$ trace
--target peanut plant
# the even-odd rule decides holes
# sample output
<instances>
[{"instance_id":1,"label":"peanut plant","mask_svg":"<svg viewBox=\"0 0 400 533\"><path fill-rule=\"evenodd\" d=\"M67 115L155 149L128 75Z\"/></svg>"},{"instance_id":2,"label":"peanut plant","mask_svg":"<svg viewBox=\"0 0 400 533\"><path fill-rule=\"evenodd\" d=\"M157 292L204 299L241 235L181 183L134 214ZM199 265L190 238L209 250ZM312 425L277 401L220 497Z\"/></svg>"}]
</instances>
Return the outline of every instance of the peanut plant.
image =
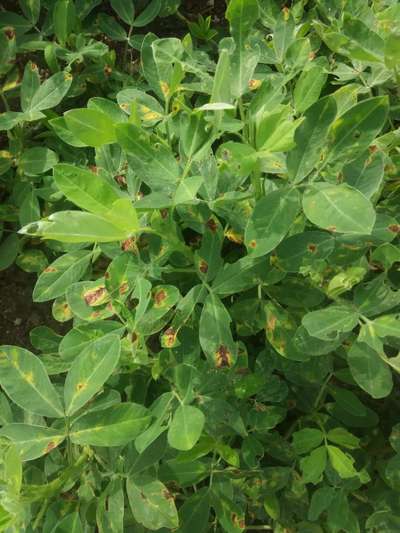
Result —
<instances>
[{"instance_id":1,"label":"peanut plant","mask_svg":"<svg viewBox=\"0 0 400 533\"><path fill-rule=\"evenodd\" d=\"M123 30L130 55L132 42L141 52L134 72L97 39L56 27L56 39L43 50L56 59L59 70L43 81L30 61L17 88L21 106L0 116L1 129L8 131L9 149L1 161L2 177L12 192L3 206L8 233L2 249L14 248L18 263L39 274L32 296L35 302L51 302L54 319L71 326L63 336L44 324L31 331L31 348L0 346L0 532L28 531L90 533L166 531L193 533L269 530L279 533L394 532L400 530L400 458L399 383L400 361L399 133L400 5L395 1L297 1L289 8L277 1L229 0L226 12L228 30L210 28L210 18L181 38L136 33L135 2L110 2L121 21L100 13L99 24L118 42L117 24ZM151 1L141 12L147 23L167 2ZM57 8L81 13L85 2L57 1ZM79 43L105 53L88 55L72 48ZM114 60L110 75L103 73L111 54ZM31 9L40 2L20 2Z\"/></svg>"}]
</instances>

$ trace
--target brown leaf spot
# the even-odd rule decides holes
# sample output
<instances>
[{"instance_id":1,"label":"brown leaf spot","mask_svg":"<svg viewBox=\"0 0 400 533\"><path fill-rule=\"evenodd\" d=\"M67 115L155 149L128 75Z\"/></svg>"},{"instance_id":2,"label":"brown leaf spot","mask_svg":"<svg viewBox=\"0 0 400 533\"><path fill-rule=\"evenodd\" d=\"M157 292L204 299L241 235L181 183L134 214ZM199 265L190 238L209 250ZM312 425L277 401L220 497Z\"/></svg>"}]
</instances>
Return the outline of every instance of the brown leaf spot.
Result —
<instances>
[{"instance_id":1,"label":"brown leaf spot","mask_svg":"<svg viewBox=\"0 0 400 533\"><path fill-rule=\"evenodd\" d=\"M170 89L168 83L164 81L160 81L160 87L162 92L164 96L168 96L170 91Z\"/></svg>"},{"instance_id":2,"label":"brown leaf spot","mask_svg":"<svg viewBox=\"0 0 400 533\"><path fill-rule=\"evenodd\" d=\"M266 327L266 330L269 332L273 332L275 328L277 320L275 316L273 315L271 315L268 319Z\"/></svg>"},{"instance_id":3,"label":"brown leaf spot","mask_svg":"<svg viewBox=\"0 0 400 533\"><path fill-rule=\"evenodd\" d=\"M168 500L174 500L174 497L171 492L170 492L166 489L164 489L162 493L164 498Z\"/></svg>"},{"instance_id":4,"label":"brown leaf spot","mask_svg":"<svg viewBox=\"0 0 400 533\"><path fill-rule=\"evenodd\" d=\"M90 306L94 306L98 305L103 302L107 292L105 287L104 286L100 286L100 287L86 291L83 296L86 303L86 304Z\"/></svg>"},{"instance_id":5,"label":"brown leaf spot","mask_svg":"<svg viewBox=\"0 0 400 533\"><path fill-rule=\"evenodd\" d=\"M235 232L231 229L230 229L225 232L225 235L229 241L230 241L237 244L242 244L243 242L243 236Z\"/></svg>"},{"instance_id":6,"label":"brown leaf spot","mask_svg":"<svg viewBox=\"0 0 400 533\"><path fill-rule=\"evenodd\" d=\"M400 225L398 224L392 224L388 226L389 231L390 231L397 234L398 233L400 233Z\"/></svg>"},{"instance_id":7,"label":"brown leaf spot","mask_svg":"<svg viewBox=\"0 0 400 533\"><path fill-rule=\"evenodd\" d=\"M121 249L124 251L135 251L136 249L136 241L134 237L130 237L122 242L121 245Z\"/></svg>"},{"instance_id":8,"label":"brown leaf spot","mask_svg":"<svg viewBox=\"0 0 400 533\"><path fill-rule=\"evenodd\" d=\"M76 386L76 391L79 393L83 391L87 387L87 383L85 382L79 382Z\"/></svg>"},{"instance_id":9,"label":"brown leaf spot","mask_svg":"<svg viewBox=\"0 0 400 533\"><path fill-rule=\"evenodd\" d=\"M120 285L119 290L119 294L122 295L127 293L129 289L129 285L128 282L124 282Z\"/></svg>"},{"instance_id":10,"label":"brown leaf spot","mask_svg":"<svg viewBox=\"0 0 400 533\"><path fill-rule=\"evenodd\" d=\"M163 337L163 342L166 347L171 347L175 345L177 332L174 328L170 327L164 332Z\"/></svg>"},{"instance_id":11,"label":"brown leaf spot","mask_svg":"<svg viewBox=\"0 0 400 533\"><path fill-rule=\"evenodd\" d=\"M168 215L168 210L164 208L165 209L161 209L160 211L160 214L163 219L166 219Z\"/></svg>"},{"instance_id":12,"label":"brown leaf spot","mask_svg":"<svg viewBox=\"0 0 400 533\"><path fill-rule=\"evenodd\" d=\"M261 80L256 79L252 79L248 81L248 86L250 90L254 90L258 89L261 85Z\"/></svg>"},{"instance_id":13,"label":"brown leaf spot","mask_svg":"<svg viewBox=\"0 0 400 533\"><path fill-rule=\"evenodd\" d=\"M202 260L201 260L199 264L199 270L204 274L206 274L208 271L208 265L206 261Z\"/></svg>"},{"instance_id":14,"label":"brown leaf spot","mask_svg":"<svg viewBox=\"0 0 400 533\"><path fill-rule=\"evenodd\" d=\"M311 51L308 55L308 59L311 61L313 61L314 60L316 56L315 52Z\"/></svg>"},{"instance_id":15,"label":"brown leaf spot","mask_svg":"<svg viewBox=\"0 0 400 533\"><path fill-rule=\"evenodd\" d=\"M375 153L378 149L376 145L371 145L368 149L371 154Z\"/></svg>"},{"instance_id":16,"label":"brown leaf spot","mask_svg":"<svg viewBox=\"0 0 400 533\"><path fill-rule=\"evenodd\" d=\"M50 267L45 268L43 272L44 273L52 273L57 272L57 269L53 267L49 266Z\"/></svg>"},{"instance_id":17,"label":"brown leaf spot","mask_svg":"<svg viewBox=\"0 0 400 533\"><path fill-rule=\"evenodd\" d=\"M98 167L95 165L89 165L89 167L90 171L94 173L95 174L99 173L98 172Z\"/></svg>"},{"instance_id":18,"label":"brown leaf spot","mask_svg":"<svg viewBox=\"0 0 400 533\"><path fill-rule=\"evenodd\" d=\"M254 239L249 242L249 247L255 249L257 245L256 239L255 241Z\"/></svg>"},{"instance_id":19,"label":"brown leaf spot","mask_svg":"<svg viewBox=\"0 0 400 533\"><path fill-rule=\"evenodd\" d=\"M114 178L114 179L120 186L125 187L127 184L125 176L121 175L116 175Z\"/></svg>"},{"instance_id":20,"label":"brown leaf spot","mask_svg":"<svg viewBox=\"0 0 400 533\"><path fill-rule=\"evenodd\" d=\"M100 317L101 315L102 314L98 311L94 311L94 312L90 314L90 318L92 319L96 319Z\"/></svg>"},{"instance_id":21,"label":"brown leaf spot","mask_svg":"<svg viewBox=\"0 0 400 533\"><path fill-rule=\"evenodd\" d=\"M243 517L239 517L236 513L232 513L231 516L232 523L237 527L241 528L239 529L244 529L245 527L245 521Z\"/></svg>"},{"instance_id":22,"label":"brown leaf spot","mask_svg":"<svg viewBox=\"0 0 400 533\"><path fill-rule=\"evenodd\" d=\"M221 344L215 354L216 360L216 364L217 368L221 368L230 367L232 364L232 357L231 353L226 346L222 345Z\"/></svg>"},{"instance_id":23,"label":"brown leaf spot","mask_svg":"<svg viewBox=\"0 0 400 533\"><path fill-rule=\"evenodd\" d=\"M53 450L53 449L57 447L57 445L54 441L50 441L47 445L44 451L46 454Z\"/></svg>"},{"instance_id":24,"label":"brown leaf spot","mask_svg":"<svg viewBox=\"0 0 400 533\"><path fill-rule=\"evenodd\" d=\"M313 243L309 243L307 247L308 251L312 253L315 253L317 250L317 246Z\"/></svg>"},{"instance_id":25,"label":"brown leaf spot","mask_svg":"<svg viewBox=\"0 0 400 533\"><path fill-rule=\"evenodd\" d=\"M336 226L331 226L327 227L327 230L331 232L336 232Z\"/></svg>"},{"instance_id":26,"label":"brown leaf spot","mask_svg":"<svg viewBox=\"0 0 400 533\"><path fill-rule=\"evenodd\" d=\"M206 225L210 230L213 234L214 233L216 232L218 227L217 223L214 218L209 218L206 224Z\"/></svg>"},{"instance_id":27,"label":"brown leaf spot","mask_svg":"<svg viewBox=\"0 0 400 533\"><path fill-rule=\"evenodd\" d=\"M4 33L8 40L12 40L15 39L16 35L14 28L10 27L6 27L5 29L4 27Z\"/></svg>"},{"instance_id":28,"label":"brown leaf spot","mask_svg":"<svg viewBox=\"0 0 400 533\"><path fill-rule=\"evenodd\" d=\"M106 65L103 70L105 75L106 76L110 76L112 72L112 70L111 66L107 65Z\"/></svg>"},{"instance_id":29,"label":"brown leaf spot","mask_svg":"<svg viewBox=\"0 0 400 533\"><path fill-rule=\"evenodd\" d=\"M165 290L161 289L154 293L153 297L155 304L156 307L160 307L162 306L164 301L167 297L167 294Z\"/></svg>"}]
</instances>

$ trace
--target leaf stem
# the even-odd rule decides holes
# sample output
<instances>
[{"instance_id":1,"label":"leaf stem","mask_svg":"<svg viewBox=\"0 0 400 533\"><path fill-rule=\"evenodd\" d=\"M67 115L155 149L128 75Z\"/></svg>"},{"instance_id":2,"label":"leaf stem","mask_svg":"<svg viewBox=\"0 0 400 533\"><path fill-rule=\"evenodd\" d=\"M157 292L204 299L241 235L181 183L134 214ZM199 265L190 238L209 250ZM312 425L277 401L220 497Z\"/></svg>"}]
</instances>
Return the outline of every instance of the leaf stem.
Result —
<instances>
[{"instance_id":1,"label":"leaf stem","mask_svg":"<svg viewBox=\"0 0 400 533\"><path fill-rule=\"evenodd\" d=\"M245 526L245 530L253 531L254 530L271 530L273 529L272 526L266 525L251 525L246 527Z\"/></svg>"},{"instance_id":2,"label":"leaf stem","mask_svg":"<svg viewBox=\"0 0 400 533\"><path fill-rule=\"evenodd\" d=\"M38 513L32 526L33 531L34 530L38 528L42 520L47 509L49 503L48 499L45 499Z\"/></svg>"},{"instance_id":3,"label":"leaf stem","mask_svg":"<svg viewBox=\"0 0 400 533\"><path fill-rule=\"evenodd\" d=\"M319 405L324 394L327 386L329 382L333 375L333 373L329 373L322 386L318 394L314 403L314 409L318 410L319 406Z\"/></svg>"},{"instance_id":4,"label":"leaf stem","mask_svg":"<svg viewBox=\"0 0 400 533\"><path fill-rule=\"evenodd\" d=\"M131 24L128 31L128 33L127 38L124 50L123 57L123 65L124 69L126 67L126 63L128 50L129 43L131 35L133 30L133 26Z\"/></svg>"},{"instance_id":5,"label":"leaf stem","mask_svg":"<svg viewBox=\"0 0 400 533\"><path fill-rule=\"evenodd\" d=\"M6 97L2 91L1 90L0 95L1 99L3 103L6 112L10 111L10 108Z\"/></svg>"}]
</instances>

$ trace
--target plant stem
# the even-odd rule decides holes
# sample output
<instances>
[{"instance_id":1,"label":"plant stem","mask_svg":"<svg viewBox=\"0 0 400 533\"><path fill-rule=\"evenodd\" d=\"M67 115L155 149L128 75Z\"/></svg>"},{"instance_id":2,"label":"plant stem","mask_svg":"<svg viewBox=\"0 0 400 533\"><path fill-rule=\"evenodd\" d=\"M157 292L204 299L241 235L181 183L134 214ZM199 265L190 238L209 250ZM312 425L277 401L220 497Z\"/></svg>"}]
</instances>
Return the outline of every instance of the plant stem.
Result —
<instances>
[{"instance_id":1,"label":"plant stem","mask_svg":"<svg viewBox=\"0 0 400 533\"><path fill-rule=\"evenodd\" d=\"M133 30L133 26L131 25L130 25L125 46L123 56L123 67L126 68L126 63L128 50L130 38Z\"/></svg>"},{"instance_id":2,"label":"plant stem","mask_svg":"<svg viewBox=\"0 0 400 533\"><path fill-rule=\"evenodd\" d=\"M45 499L38 513L32 526L33 531L34 530L38 528L44 516L48 506L48 499Z\"/></svg>"},{"instance_id":3,"label":"plant stem","mask_svg":"<svg viewBox=\"0 0 400 533\"><path fill-rule=\"evenodd\" d=\"M252 525L254 526L249 526L245 527L245 530L253 531L254 530L270 530L274 529L270 526L268 525Z\"/></svg>"},{"instance_id":4,"label":"plant stem","mask_svg":"<svg viewBox=\"0 0 400 533\"><path fill-rule=\"evenodd\" d=\"M329 382L333 375L333 373L330 373L325 380L320 390L314 403L314 407L317 411L319 406L319 405L322 398L325 392L327 386Z\"/></svg>"},{"instance_id":5,"label":"plant stem","mask_svg":"<svg viewBox=\"0 0 400 533\"><path fill-rule=\"evenodd\" d=\"M10 108L7 100L3 92L0 92L0 96L4 106L5 110L6 111L10 111Z\"/></svg>"}]
</instances>

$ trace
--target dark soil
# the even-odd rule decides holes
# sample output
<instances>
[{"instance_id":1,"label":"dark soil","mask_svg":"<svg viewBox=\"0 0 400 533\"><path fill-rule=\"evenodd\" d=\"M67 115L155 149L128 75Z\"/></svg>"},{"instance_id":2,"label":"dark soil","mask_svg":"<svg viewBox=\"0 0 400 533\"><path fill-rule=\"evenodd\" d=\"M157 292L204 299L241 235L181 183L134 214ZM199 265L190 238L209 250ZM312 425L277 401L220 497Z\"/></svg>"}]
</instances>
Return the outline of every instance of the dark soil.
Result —
<instances>
[{"instance_id":1,"label":"dark soil","mask_svg":"<svg viewBox=\"0 0 400 533\"><path fill-rule=\"evenodd\" d=\"M32 302L32 291L37 278L37 274L29 274L20 270L17 266L13 266L8 269L0 272L0 308L1 312L0 327L0 344L18 345L32 350L29 338L29 334L30 330L37 326L44 325L50 327L59 333L64 333L65 327L53 319L51 311L51 305L47 303L38 304Z\"/></svg>"}]
</instances>

